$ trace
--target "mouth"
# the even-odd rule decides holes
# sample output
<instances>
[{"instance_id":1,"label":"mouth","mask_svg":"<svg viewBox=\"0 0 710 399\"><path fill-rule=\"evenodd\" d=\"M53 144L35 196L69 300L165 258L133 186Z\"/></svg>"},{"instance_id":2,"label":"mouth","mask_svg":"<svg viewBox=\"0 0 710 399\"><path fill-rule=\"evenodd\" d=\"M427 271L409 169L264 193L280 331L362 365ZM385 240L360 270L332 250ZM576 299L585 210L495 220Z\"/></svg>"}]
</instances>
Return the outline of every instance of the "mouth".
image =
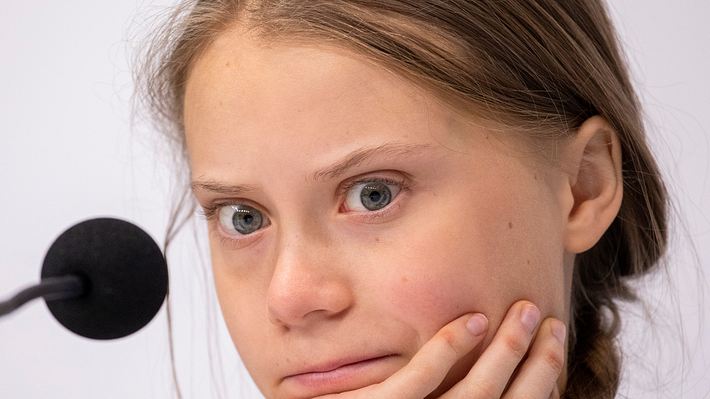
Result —
<instances>
[{"instance_id":1,"label":"mouth","mask_svg":"<svg viewBox=\"0 0 710 399\"><path fill-rule=\"evenodd\" d=\"M384 366L387 361L397 355L391 354L371 357L337 360L312 367L305 371L290 375L284 378L284 383L291 385L299 391L307 390L311 396L314 392L318 392L317 396L325 393L346 391L373 384L382 381L374 381L368 384L363 384L364 381L373 377L377 371L378 366Z\"/></svg>"}]
</instances>

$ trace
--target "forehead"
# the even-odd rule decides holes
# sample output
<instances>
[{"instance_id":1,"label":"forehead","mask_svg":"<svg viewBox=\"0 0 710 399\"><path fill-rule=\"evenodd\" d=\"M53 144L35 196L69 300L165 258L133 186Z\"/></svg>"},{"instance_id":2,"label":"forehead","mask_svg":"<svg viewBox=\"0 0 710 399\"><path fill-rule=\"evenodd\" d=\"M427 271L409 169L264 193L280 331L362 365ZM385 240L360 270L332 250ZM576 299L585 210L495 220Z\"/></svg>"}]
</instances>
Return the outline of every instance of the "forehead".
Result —
<instances>
[{"instance_id":1,"label":"forehead","mask_svg":"<svg viewBox=\"0 0 710 399\"><path fill-rule=\"evenodd\" d=\"M344 48L316 43L266 43L241 30L231 29L220 35L195 62L189 76L186 91L186 104L198 102L214 105L239 105L241 110L280 111L327 107L333 112L339 105L356 103L387 108L392 111L405 110L418 100L413 97L424 95L423 91L369 59ZM226 104L227 96L238 102L233 104ZM355 110L349 109L347 114L356 114ZM265 105L269 105L267 110L259 109Z\"/></svg>"},{"instance_id":2,"label":"forehead","mask_svg":"<svg viewBox=\"0 0 710 399\"><path fill-rule=\"evenodd\" d=\"M294 155L293 150L298 149L299 161L311 159L321 154L340 153L367 145L378 145L388 141L428 143L455 139L450 133L462 119L420 87L367 58L342 48L322 45L265 44L238 30L230 30L219 36L195 62L186 85L184 115L186 138L193 174L203 172L205 168L229 168L252 167L257 163L264 165L269 158L265 150L278 155L273 161L284 160L284 154Z\"/></svg>"}]
</instances>

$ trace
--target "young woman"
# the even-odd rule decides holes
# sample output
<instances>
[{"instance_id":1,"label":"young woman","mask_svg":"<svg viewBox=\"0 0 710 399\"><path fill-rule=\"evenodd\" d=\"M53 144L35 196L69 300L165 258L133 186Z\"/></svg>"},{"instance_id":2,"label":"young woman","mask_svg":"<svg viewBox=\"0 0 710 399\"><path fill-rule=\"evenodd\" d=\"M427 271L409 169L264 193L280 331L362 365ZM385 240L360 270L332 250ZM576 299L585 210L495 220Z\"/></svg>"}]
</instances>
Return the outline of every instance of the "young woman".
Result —
<instances>
[{"instance_id":1,"label":"young woman","mask_svg":"<svg viewBox=\"0 0 710 399\"><path fill-rule=\"evenodd\" d=\"M187 164L192 195L207 216L212 265L219 302L230 336L252 378L266 398L558 398L613 398L621 373L616 340L620 318L616 300L635 298L628 281L654 269L666 246L666 191L646 142L638 103L604 5L601 1L515 0L452 0L252 1L206 0L181 2L169 23L158 30L137 73L142 97Z\"/></svg>"}]
</instances>

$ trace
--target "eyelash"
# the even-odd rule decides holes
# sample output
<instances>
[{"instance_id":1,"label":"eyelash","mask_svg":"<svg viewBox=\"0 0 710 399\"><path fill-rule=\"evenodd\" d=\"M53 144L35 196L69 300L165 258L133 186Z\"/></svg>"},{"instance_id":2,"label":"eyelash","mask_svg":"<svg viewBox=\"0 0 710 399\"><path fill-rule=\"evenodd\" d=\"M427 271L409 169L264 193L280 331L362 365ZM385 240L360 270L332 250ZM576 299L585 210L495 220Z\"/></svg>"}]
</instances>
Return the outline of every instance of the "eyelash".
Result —
<instances>
[{"instance_id":1,"label":"eyelash","mask_svg":"<svg viewBox=\"0 0 710 399\"><path fill-rule=\"evenodd\" d=\"M399 193L393 198L394 202L404 192L408 191L411 187L405 178L366 177L365 177L344 183L337 191L338 198L342 198L348 191L358 184L375 182L399 186ZM213 223L216 218L217 213L221 207L232 205L243 204L243 202L231 201L220 201L211 203L203 207L199 212L209 223ZM392 202L385 207L377 211L365 212L358 212L364 214L363 217L370 220L375 220L383 218L393 211ZM218 235L222 244L229 244L233 242L246 240L248 238L241 238L237 239L225 237L223 233ZM244 236L248 237L256 233L252 233Z\"/></svg>"},{"instance_id":2,"label":"eyelash","mask_svg":"<svg viewBox=\"0 0 710 399\"><path fill-rule=\"evenodd\" d=\"M389 184L399 187L399 191L389 204L383 208L375 211L365 212L357 212L362 214L363 219L376 220L381 219L393 211L392 203L394 204L402 193L409 190L410 186L404 178L394 179L383 177L365 177L347 182L338 191L338 198L342 198L348 191L359 184L366 183L378 183Z\"/></svg>"},{"instance_id":3,"label":"eyelash","mask_svg":"<svg viewBox=\"0 0 710 399\"><path fill-rule=\"evenodd\" d=\"M410 187L405 179L401 178L397 179L386 178L380 177L367 177L345 183L338 191L338 197L340 198L356 185L364 183L373 182L395 185L399 187L400 191L395 198L402 194L401 192L407 191ZM373 211L371 212L363 212L368 214L381 213L383 212L379 211ZM391 206L389 205L382 209L387 209Z\"/></svg>"}]
</instances>

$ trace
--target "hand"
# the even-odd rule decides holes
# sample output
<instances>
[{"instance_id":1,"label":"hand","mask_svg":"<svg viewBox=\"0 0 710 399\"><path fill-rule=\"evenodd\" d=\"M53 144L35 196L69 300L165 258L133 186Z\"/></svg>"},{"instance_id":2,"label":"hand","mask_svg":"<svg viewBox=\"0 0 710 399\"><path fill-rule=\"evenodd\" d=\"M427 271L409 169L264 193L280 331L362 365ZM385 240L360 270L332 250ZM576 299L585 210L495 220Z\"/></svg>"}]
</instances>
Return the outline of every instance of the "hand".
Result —
<instances>
[{"instance_id":1,"label":"hand","mask_svg":"<svg viewBox=\"0 0 710 399\"><path fill-rule=\"evenodd\" d=\"M557 380L564 366L564 353L565 325L559 320L548 318L537 328L541 312L529 301L518 301L511 307L492 341L464 378L442 395L439 399L512 399L516 398L537 399L559 398ZM444 326L417 352L407 365L382 382L351 391L321 396L313 399L423 399L438 387L454 364L484 340L488 320L481 314L467 314L456 319Z\"/></svg>"}]
</instances>

